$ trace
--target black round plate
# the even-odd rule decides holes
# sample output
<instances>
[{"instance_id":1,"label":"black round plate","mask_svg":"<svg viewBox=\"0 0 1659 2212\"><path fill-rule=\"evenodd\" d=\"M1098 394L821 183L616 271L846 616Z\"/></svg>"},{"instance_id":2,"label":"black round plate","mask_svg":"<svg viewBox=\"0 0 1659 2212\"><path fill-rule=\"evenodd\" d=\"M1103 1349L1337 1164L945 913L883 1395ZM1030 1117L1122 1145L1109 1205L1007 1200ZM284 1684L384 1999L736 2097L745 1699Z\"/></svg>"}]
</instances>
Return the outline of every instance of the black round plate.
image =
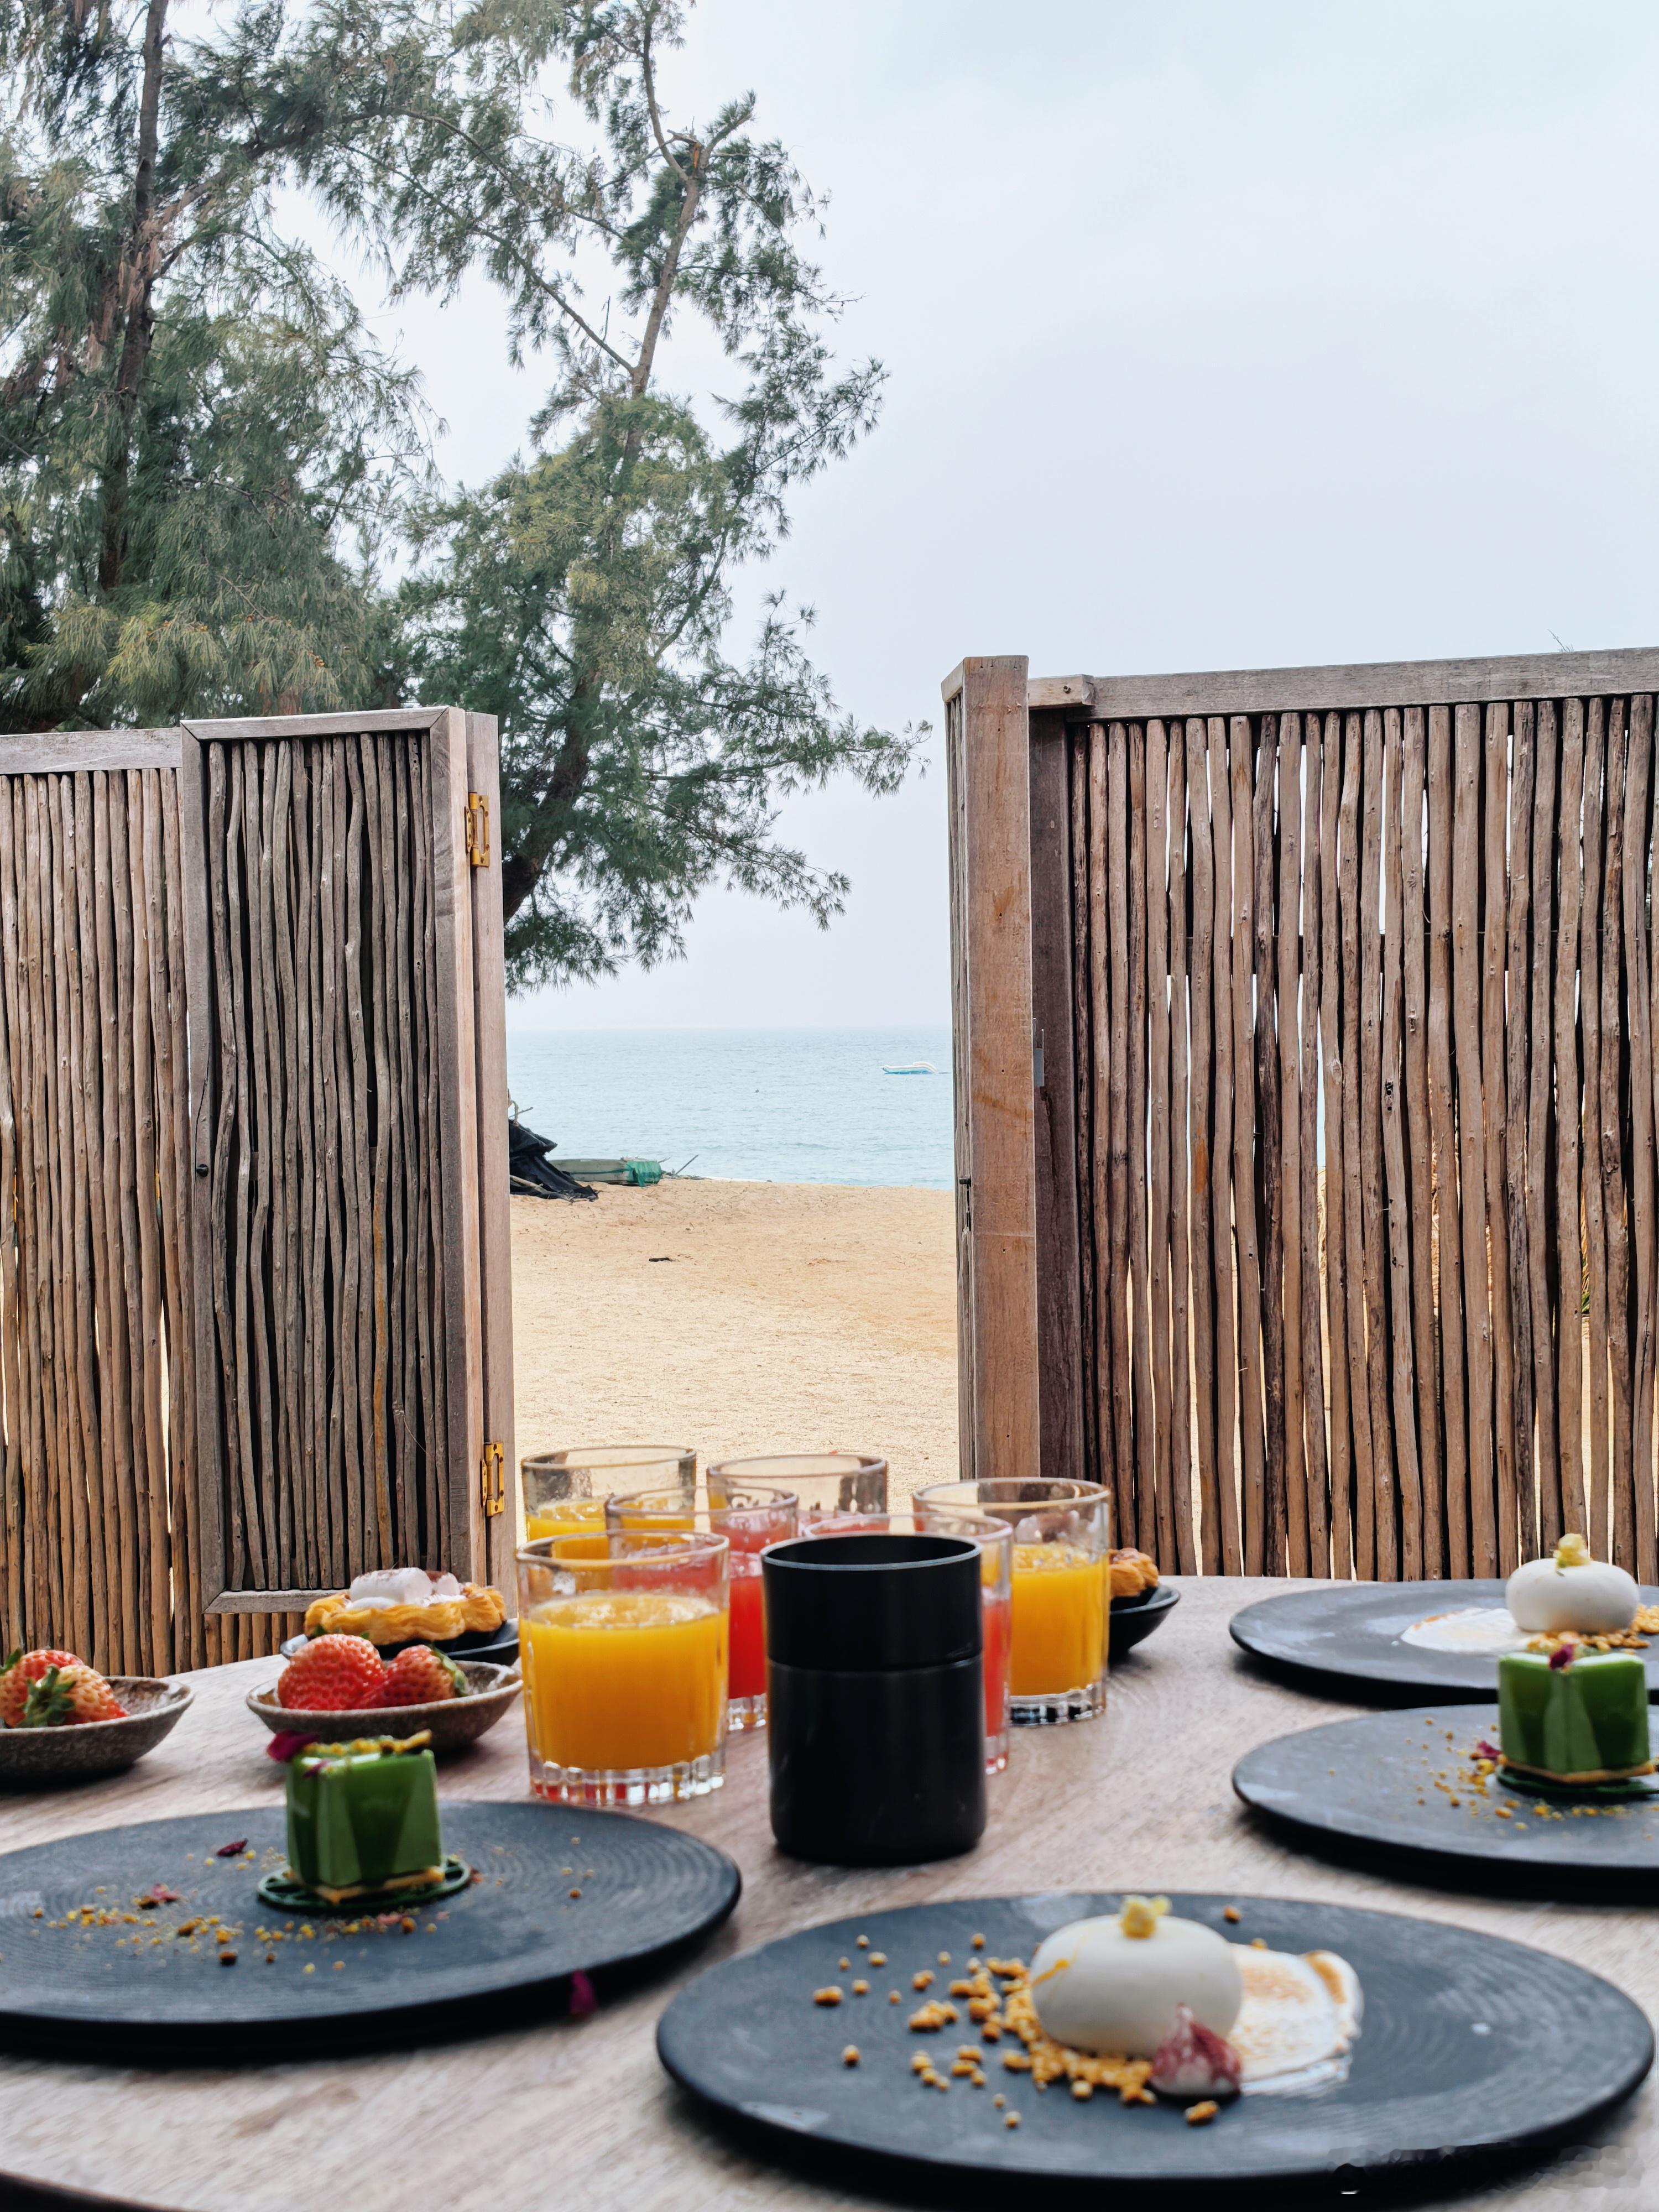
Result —
<instances>
[{"instance_id":1,"label":"black round plate","mask_svg":"<svg viewBox=\"0 0 1659 2212\"><path fill-rule=\"evenodd\" d=\"M244 2059L380 2039L422 2041L564 2008L570 1974L635 1963L706 1933L732 1912L741 1887L738 1869L724 1854L676 1829L623 1814L529 1803L445 1803L445 1844L479 1871L474 1887L411 1912L417 1931L294 1922L256 1897L258 1879L286 1864L281 1808L171 1820L92 1832L0 1856L0 2046L33 2052L48 2045L131 2063L200 2055ZM234 1966L220 1965L218 1939L175 1930L211 1912L234 1930ZM134 1917L108 1924L80 1924L82 1907ZM179 1897L148 1910L135 1901L159 1884ZM235 1841L247 1848L235 1858L216 1855Z\"/></svg>"},{"instance_id":2,"label":"black round plate","mask_svg":"<svg viewBox=\"0 0 1659 2212\"><path fill-rule=\"evenodd\" d=\"M464 1632L460 1636L437 1643L434 1647L453 1656L501 1665L511 1665L519 1656L518 1625L516 1620L505 1621L495 1630ZM279 1648L280 1656L289 1660L297 1656L311 1639L301 1632L284 1640ZM390 1659L412 1644L405 1644L380 1647L383 1658Z\"/></svg>"},{"instance_id":3,"label":"black round plate","mask_svg":"<svg viewBox=\"0 0 1659 2212\"><path fill-rule=\"evenodd\" d=\"M1109 1662L1115 1663L1121 1660L1133 1648L1158 1628L1179 1601L1180 1592L1166 1583L1129 1597L1112 1600L1109 1609Z\"/></svg>"},{"instance_id":4,"label":"black round plate","mask_svg":"<svg viewBox=\"0 0 1659 2212\"><path fill-rule=\"evenodd\" d=\"M948 2095L918 2086L908 2063L918 2048L943 2058L961 2032L926 2039L907 2032L910 1974L948 1951L960 1963L980 1931L989 1955L1030 1956L1042 1936L1079 1916L1117 1910L1118 1896L1050 1894L922 1905L831 1923L736 1956L706 1972L675 1997L659 2024L659 2052L672 2075L701 2100L787 2156L804 2151L821 2166L830 2145L861 2161L878 2185L896 2180L891 2166L999 2184L1010 2176L1154 2193L1183 2186L1263 2204L1262 2184L1421 2180L1538 2148L1573 2131L1632 2093L1651 2065L1653 2039L1644 2013L1612 1984L1555 1956L1455 1926L1326 1904L1184 1894L1171 1907L1241 1942L1261 1936L1273 1949L1334 1948L1353 1966L1362 1983L1364 2018L1346 2081L1303 2096L1248 2095L1206 2127L1186 2124L1181 2103L1127 2106L1109 2094L1082 2102L991 2064L986 2089L953 2080ZM889 1957L868 1998L817 2008L813 1990L850 1979L837 1968L861 1934ZM991 2100L1000 2089L1023 2124L1011 2130ZM852 2068L840 2056L850 2040L862 2055ZM1235 1927L1223 1918L1230 1902L1243 1916Z\"/></svg>"},{"instance_id":5,"label":"black round plate","mask_svg":"<svg viewBox=\"0 0 1659 2212\"><path fill-rule=\"evenodd\" d=\"M1258 1660L1328 1688L1341 1684L1345 1694L1372 1701L1421 1704L1427 1698L1480 1703L1496 1697L1497 1659L1432 1651L1400 1641L1403 1631L1431 1614L1503 1605L1505 1584L1501 1579L1389 1583L1336 1583L1264 1600L1236 1613L1229 1625L1235 1643ZM1650 1698L1659 1697L1659 1638L1643 1653ZM1659 1604L1659 1590L1643 1589L1644 1605Z\"/></svg>"},{"instance_id":6,"label":"black round plate","mask_svg":"<svg viewBox=\"0 0 1659 2212\"><path fill-rule=\"evenodd\" d=\"M1243 1802L1303 1849L1419 1880L1541 1896L1652 1900L1659 1893L1659 1784L1634 1790L1621 1801L1604 1792L1542 1793L1514 1788L1493 1776L1482 1785L1472 1778L1468 1757L1478 1741L1497 1741L1497 1706L1454 1705L1376 1714L1313 1728L1268 1741L1247 1754L1234 1770L1233 1786Z\"/></svg>"}]
</instances>

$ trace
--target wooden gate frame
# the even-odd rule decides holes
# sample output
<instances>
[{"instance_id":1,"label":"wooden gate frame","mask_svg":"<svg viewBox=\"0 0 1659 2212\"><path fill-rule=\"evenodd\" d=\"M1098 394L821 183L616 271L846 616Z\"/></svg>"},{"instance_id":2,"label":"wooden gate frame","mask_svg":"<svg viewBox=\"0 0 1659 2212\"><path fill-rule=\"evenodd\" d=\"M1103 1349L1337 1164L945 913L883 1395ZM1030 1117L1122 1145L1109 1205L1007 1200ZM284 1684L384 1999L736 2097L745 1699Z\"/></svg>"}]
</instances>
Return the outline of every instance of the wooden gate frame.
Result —
<instances>
[{"instance_id":1,"label":"wooden gate frame","mask_svg":"<svg viewBox=\"0 0 1659 2212\"><path fill-rule=\"evenodd\" d=\"M189 721L171 728L69 732L0 737L0 776L157 769L177 775L184 881L206 881L204 744L217 742L422 732L428 732L439 803L432 823L435 926L447 991L438 1011L445 1051L440 1122L447 1157L478 1159L477 1176L460 1178L459 1214L446 1227L446 1276L470 1325L450 1333L446 1375L452 1527L468 1531L469 1571L505 1585L512 1577L517 1523L517 1464L514 1425L507 1102L503 982L503 921L497 854L489 848L489 824L500 823L497 726L495 717L441 705L354 713ZM204 902L184 899L191 1201L189 1244L196 1362L194 1590L178 1582L176 1596L210 1613L268 1613L301 1609L320 1591L234 1589L227 1584L208 1184L212 1155L211 1100L215 1048L211 959Z\"/></svg>"},{"instance_id":2,"label":"wooden gate frame","mask_svg":"<svg viewBox=\"0 0 1659 2212\"><path fill-rule=\"evenodd\" d=\"M1028 659L1017 656L965 659L944 682L949 792L954 1044L961 1467L964 1478L1003 1473L1075 1476L1083 1469L1083 1389L1069 884L1065 873L1066 724L1409 707L1431 701L1455 707L1540 697L1659 691L1659 648L1551 654L1123 677L1030 678Z\"/></svg>"}]
</instances>

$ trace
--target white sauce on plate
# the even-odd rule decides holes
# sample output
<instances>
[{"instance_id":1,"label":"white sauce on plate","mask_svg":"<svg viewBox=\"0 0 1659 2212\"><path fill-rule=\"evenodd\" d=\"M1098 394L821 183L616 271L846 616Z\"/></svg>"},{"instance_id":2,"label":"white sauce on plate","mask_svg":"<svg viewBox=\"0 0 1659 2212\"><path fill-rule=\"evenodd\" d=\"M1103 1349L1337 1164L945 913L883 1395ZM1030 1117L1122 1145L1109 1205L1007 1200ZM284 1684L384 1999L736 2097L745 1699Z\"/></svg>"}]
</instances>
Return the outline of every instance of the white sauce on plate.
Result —
<instances>
[{"instance_id":1,"label":"white sauce on plate","mask_svg":"<svg viewBox=\"0 0 1659 2212\"><path fill-rule=\"evenodd\" d=\"M1506 1607L1471 1608L1428 1617L1401 1632L1401 1642L1436 1651L1468 1656L1495 1656L1527 1650L1529 1633L1518 1628Z\"/></svg>"}]
</instances>

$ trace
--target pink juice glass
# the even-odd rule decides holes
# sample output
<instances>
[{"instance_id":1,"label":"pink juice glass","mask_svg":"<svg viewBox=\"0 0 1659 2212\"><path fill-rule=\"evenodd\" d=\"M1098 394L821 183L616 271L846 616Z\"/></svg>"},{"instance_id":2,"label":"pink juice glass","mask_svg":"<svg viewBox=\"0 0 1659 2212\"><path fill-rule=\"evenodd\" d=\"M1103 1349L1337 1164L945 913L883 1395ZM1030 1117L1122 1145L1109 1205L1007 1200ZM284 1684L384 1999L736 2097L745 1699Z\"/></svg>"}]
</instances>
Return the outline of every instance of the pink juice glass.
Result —
<instances>
[{"instance_id":1,"label":"pink juice glass","mask_svg":"<svg viewBox=\"0 0 1659 2212\"><path fill-rule=\"evenodd\" d=\"M724 1461L709 1466L706 1476L711 1507L728 1494L755 1485L775 1486L795 1497L799 1503L799 1532L801 1536L884 1532L889 1528L887 1462L872 1455L838 1452L784 1454Z\"/></svg>"},{"instance_id":2,"label":"pink juice glass","mask_svg":"<svg viewBox=\"0 0 1659 2212\"><path fill-rule=\"evenodd\" d=\"M1010 1524L966 1509L930 1506L915 1500L912 1516L916 1532L962 1536L979 1543L981 1553L983 1609L983 1665L986 1707L987 1772L998 1773L1007 1765L1011 1717L1012 1590L1013 1531Z\"/></svg>"},{"instance_id":3,"label":"pink juice glass","mask_svg":"<svg viewBox=\"0 0 1659 2212\"><path fill-rule=\"evenodd\" d=\"M674 1488L613 1494L604 1505L606 1524L612 1531L696 1529L726 1537L729 1545L729 1650L727 1692L727 1727L735 1733L763 1727L766 1717L766 1650L761 1554L769 1546L793 1539L798 1533L797 1500L787 1492L768 1486L722 1484L717 1504Z\"/></svg>"}]
</instances>

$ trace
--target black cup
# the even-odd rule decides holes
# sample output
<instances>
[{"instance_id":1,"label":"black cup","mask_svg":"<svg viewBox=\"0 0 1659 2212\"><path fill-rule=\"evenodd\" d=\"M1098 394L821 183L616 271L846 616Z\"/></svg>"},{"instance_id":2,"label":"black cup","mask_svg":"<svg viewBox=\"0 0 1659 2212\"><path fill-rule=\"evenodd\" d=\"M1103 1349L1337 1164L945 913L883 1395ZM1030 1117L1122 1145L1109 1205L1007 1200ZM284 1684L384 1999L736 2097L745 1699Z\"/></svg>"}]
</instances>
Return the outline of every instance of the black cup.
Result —
<instances>
[{"instance_id":1,"label":"black cup","mask_svg":"<svg viewBox=\"0 0 1659 2212\"><path fill-rule=\"evenodd\" d=\"M768 1732L773 1832L781 1850L808 1861L845 1865L910 1864L957 1855L977 1844L986 1823L981 1577L979 1547L965 1538L870 1533L802 1540L774 1547L762 1553L768 1638Z\"/></svg>"}]
</instances>

